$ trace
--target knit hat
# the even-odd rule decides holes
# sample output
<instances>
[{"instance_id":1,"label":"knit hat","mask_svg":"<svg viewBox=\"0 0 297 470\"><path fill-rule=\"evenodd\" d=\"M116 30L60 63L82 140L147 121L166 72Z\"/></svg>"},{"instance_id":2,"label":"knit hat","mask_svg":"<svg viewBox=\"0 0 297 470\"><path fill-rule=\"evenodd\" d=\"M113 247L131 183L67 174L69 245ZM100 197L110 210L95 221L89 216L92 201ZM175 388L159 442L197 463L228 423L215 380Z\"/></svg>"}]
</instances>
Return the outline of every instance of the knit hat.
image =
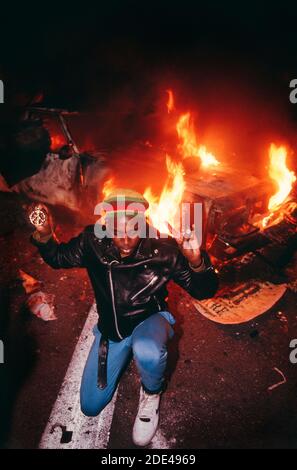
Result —
<instances>
[{"instance_id":1,"label":"knit hat","mask_svg":"<svg viewBox=\"0 0 297 470\"><path fill-rule=\"evenodd\" d=\"M134 190L122 188L118 188L111 191L103 202L109 204L109 208L106 208L106 216L123 215L121 214L130 215L134 215L138 213L145 212L149 206L148 202L143 195Z\"/></svg>"}]
</instances>

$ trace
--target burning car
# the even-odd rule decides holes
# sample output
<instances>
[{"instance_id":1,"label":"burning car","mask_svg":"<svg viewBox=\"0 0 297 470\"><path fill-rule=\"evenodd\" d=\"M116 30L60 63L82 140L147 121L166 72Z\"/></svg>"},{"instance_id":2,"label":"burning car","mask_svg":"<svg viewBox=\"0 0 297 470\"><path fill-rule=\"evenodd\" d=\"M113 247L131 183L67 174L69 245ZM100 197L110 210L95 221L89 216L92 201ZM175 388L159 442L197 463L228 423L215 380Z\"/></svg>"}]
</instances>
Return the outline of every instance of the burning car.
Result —
<instances>
[{"instance_id":1,"label":"burning car","mask_svg":"<svg viewBox=\"0 0 297 470\"><path fill-rule=\"evenodd\" d=\"M119 149L118 155L103 148L101 141L95 138L98 132L90 130L94 115L87 123L88 133L84 133L81 113L32 106L26 110L28 120L41 119L50 134L51 148L39 172L15 185L13 189L33 199L47 203L63 205L83 215L87 212L92 215L95 206L102 194L106 196L115 186L136 185L136 179L139 188L150 203L151 207L149 215L154 226L161 231L167 230L167 221L174 227L179 206L182 202L201 203L203 208L203 244L219 264L251 251L259 253L275 243L286 245L288 240L295 240L296 232L297 210L295 187L296 176L288 167L286 146L271 144L267 154L269 166L267 178L262 179L241 170L229 166L208 150L206 146L198 141L191 112L176 114L173 93L168 90L167 112L174 113L175 129L174 145L156 145L148 140L135 142L134 149L126 145L126 150ZM157 173L160 181L162 166L165 171L165 179L158 195L154 194L150 182L155 182ZM101 120L96 116L97 127L104 127L106 116ZM119 171L115 172L115 161L121 162ZM118 143L114 122L112 135Z\"/></svg>"},{"instance_id":2,"label":"burning car","mask_svg":"<svg viewBox=\"0 0 297 470\"><path fill-rule=\"evenodd\" d=\"M154 194L150 186L143 188L143 192L151 207L149 215L154 226L162 232L167 231L167 222L174 227L177 222L179 205L183 202L203 204L203 244L219 265L248 252L256 252L261 256L266 249L270 250L275 245L290 247L296 242L297 207L296 200L295 174L287 166L287 147L283 145L277 146L272 142L267 152L269 166L267 178L262 179L222 162L202 144L198 142L191 114L187 112L177 117L176 126L177 139L175 151L171 149L171 156L165 148L167 178L159 195ZM103 190L105 196L120 182L109 180L105 183ZM169 93L168 112L173 110L173 95Z\"/></svg>"}]
</instances>

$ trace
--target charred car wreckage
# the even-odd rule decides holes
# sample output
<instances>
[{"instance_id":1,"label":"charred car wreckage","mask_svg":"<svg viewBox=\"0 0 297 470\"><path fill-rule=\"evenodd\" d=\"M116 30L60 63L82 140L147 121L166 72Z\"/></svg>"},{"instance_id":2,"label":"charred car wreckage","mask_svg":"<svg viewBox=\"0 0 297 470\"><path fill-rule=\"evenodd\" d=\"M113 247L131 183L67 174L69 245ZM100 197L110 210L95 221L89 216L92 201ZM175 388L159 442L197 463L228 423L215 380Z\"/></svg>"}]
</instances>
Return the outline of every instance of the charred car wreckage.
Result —
<instances>
[{"instance_id":1,"label":"charred car wreckage","mask_svg":"<svg viewBox=\"0 0 297 470\"><path fill-rule=\"evenodd\" d=\"M208 250L218 268L233 273L236 265L236 279L240 278L240 268L256 263L261 264L260 272L264 268L276 273L280 272L281 264L285 265L296 246L296 231L297 213L295 180L291 178L291 190L272 210L268 210L270 198L277 190L276 182L269 178L263 180L218 162L203 146L198 146L190 122L190 115L182 115L176 126L179 139L178 151L182 158L183 169L182 173L172 169L174 165L169 166L169 176L171 180L171 191L167 186L167 197L172 199L172 189L176 178L180 178L177 183L182 181L183 190L179 191L177 202L201 203L203 208L203 244ZM112 163L109 159L106 150L83 152L74 138L69 121L74 116L79 117L79 113L64 110L33 106L25 109L23 113L22 127L15 134L14 154L23 147L23 164L18 166L18 171L23 173L13 177L3 168L2 174L10 186L10 190L26 196L31 200L56 205L65 206L72 211L82 214L88 206L93 210L107 179L112 173ZM26 175L26 158L30 154L31 176ZM242 296L247 296L254 287L244 288Z\"/></svg>"}]
</instances>

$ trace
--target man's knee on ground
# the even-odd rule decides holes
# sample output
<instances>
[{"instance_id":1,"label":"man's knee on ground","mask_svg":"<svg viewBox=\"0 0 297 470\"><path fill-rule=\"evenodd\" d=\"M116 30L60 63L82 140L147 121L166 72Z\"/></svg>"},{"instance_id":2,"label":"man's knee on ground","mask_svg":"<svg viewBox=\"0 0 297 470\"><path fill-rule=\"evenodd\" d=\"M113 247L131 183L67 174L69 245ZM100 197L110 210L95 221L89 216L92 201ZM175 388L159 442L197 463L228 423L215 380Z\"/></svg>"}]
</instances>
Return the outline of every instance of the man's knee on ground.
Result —
<instances>
[{"instance_id":1,"label":"man's knee on ground","mask_svg":"<svg viewBox=\"0 0 297 470\"><path fill-rule=\"evenodd\" d=\"M86 416L90 417L94 417L100 414L101 411L106 407L110 400L111 399L103 399L105 400L99 399L100 400L91 399L82 395L81 394L80 401L80 405L82 413Z\"/></svg>"},{"instance_id":2,"label":"man's knee on ground","mask_svg":"<svg viewBox=\"0 0 297 470\"><path fill-rule=\"evenodd\" d=\"M159 348L154 341L149 339L146 339L142 341L136 341L133 348L134 350L134 357L140 364L144 366L153 367L157 366L166 359L167 355L167 350L165 346Z\"/></svg>"}]
</instances>

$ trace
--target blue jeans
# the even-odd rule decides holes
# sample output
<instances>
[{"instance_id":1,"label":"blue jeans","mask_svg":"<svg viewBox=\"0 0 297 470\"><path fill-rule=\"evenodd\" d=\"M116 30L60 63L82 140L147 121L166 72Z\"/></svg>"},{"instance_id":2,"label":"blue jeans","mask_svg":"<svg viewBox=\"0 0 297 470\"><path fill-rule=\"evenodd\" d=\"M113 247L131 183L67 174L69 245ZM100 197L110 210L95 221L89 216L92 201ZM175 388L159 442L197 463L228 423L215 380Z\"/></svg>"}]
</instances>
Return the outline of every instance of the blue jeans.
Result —
<instances>
[{"instance_id":1,"label":"blue jeans","mask_svg":"<svg viewBox=\"0 0 297 470\"><path fill-rule=\"evenodd\" d=\"M163 311L152 315L141 323L135 328L130 336L125 338L119 342L109 341L109 347L107 363L107 385L105 389L100 389L97 385L98 363L98 352L101 335L96 325L93 329L95 338L85 366L82 378L80 394L81 411L88 416L95 416L99 414L111 400L116 389L121 374L125 369L129 363L133 354L145 391L149 393L157 393L162 390L164 383L164 372L166 367L167 357L167 349L166 345L169 339L173 338L174 332L172 326L176 321L170 312Z\"/></svg>"}]
</instances>

